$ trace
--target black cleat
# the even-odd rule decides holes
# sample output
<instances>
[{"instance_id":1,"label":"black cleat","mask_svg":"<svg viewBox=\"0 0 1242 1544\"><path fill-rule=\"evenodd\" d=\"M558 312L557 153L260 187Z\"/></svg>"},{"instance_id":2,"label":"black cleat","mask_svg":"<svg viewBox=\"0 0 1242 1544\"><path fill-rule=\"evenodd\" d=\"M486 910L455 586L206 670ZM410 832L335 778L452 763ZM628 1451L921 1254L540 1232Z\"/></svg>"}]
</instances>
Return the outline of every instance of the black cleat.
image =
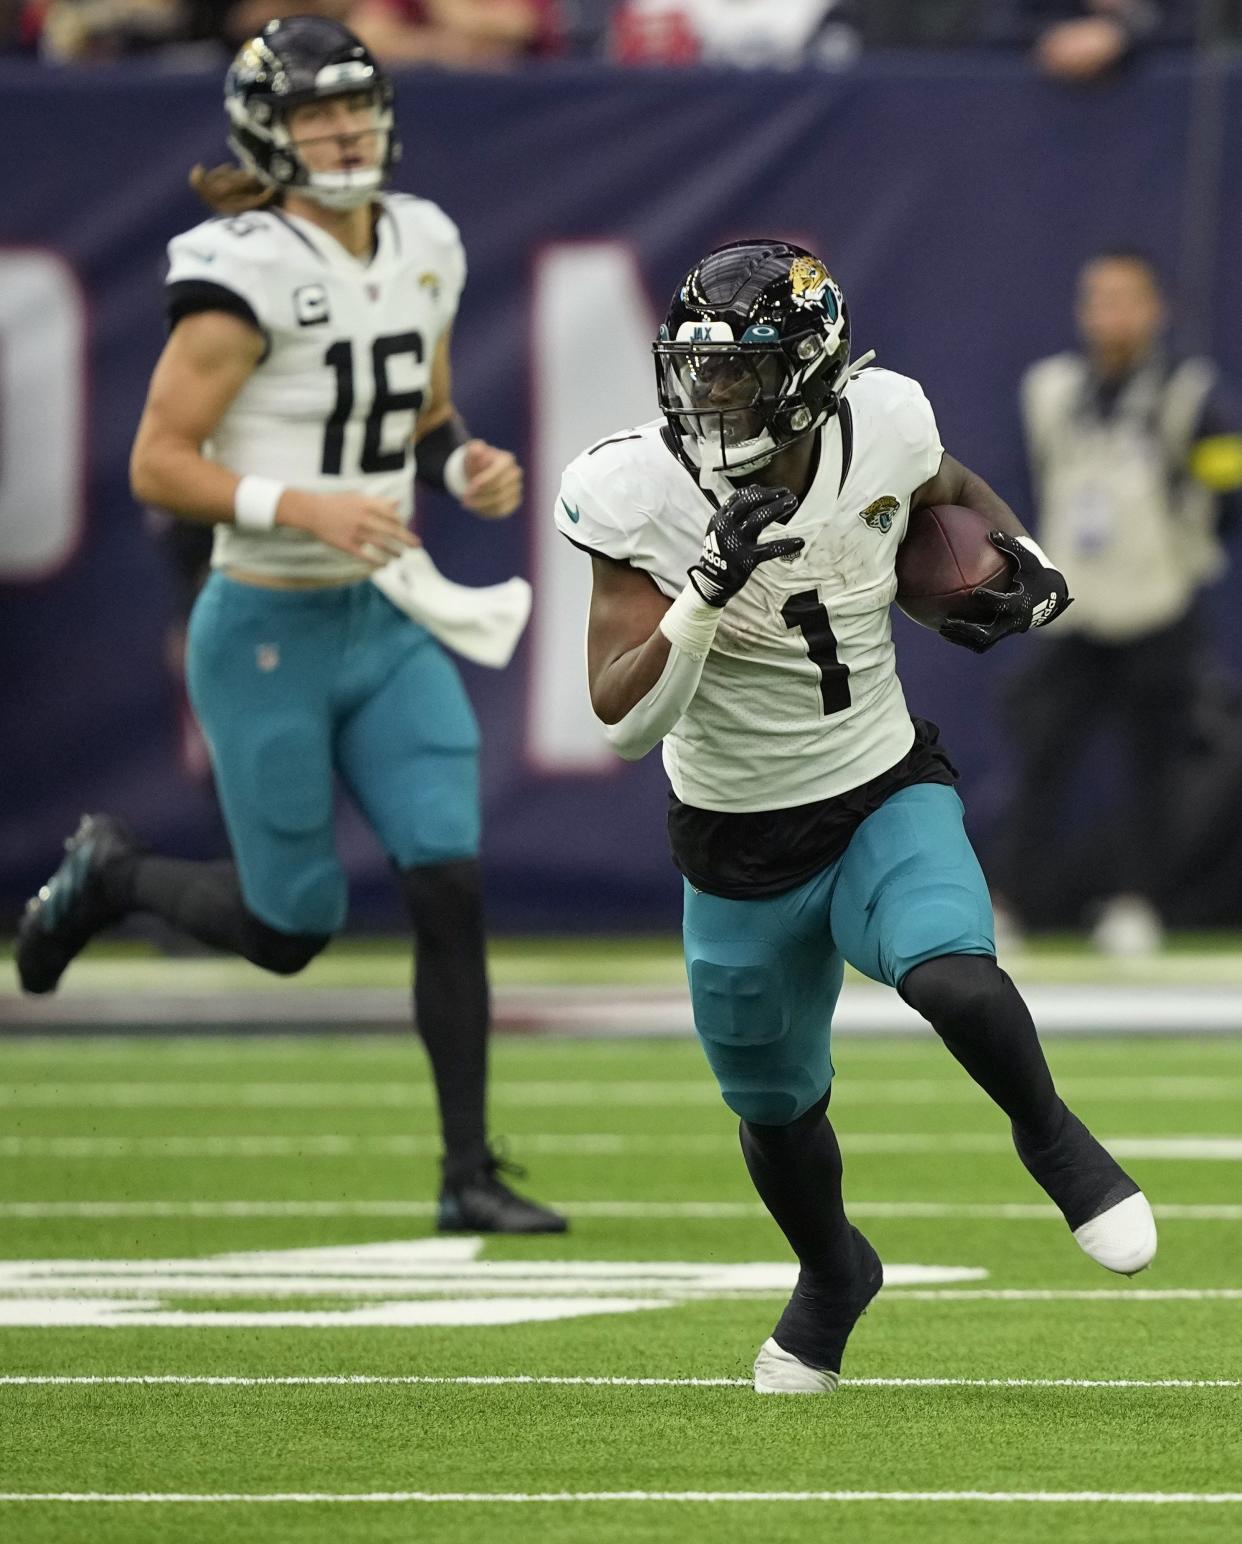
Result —
<instances>
[{"instance_id":1,"label":"black cleat","mask_svg":"<svg viewBox=\"0 0 1242 1544\"><path fill-rule=\"evenodd\" d=\"M878 1254L860 1230L851 1227L854 1256L852 1279L847 1289L829 1288L809 1278L803 1270L791 1298L770 1338L762 1345L755 1362L754 1385L758 1393L830 1393L836 1390L846 1343L854 1327L883 1285L883 1269Z\"/></svg>"},{"instance_id":2,"label":"black cleat","mask_svg":"<svg viewBox=\"0 0 1242 1544\"><path fill-rule=\"evenodd\" d=\"M109 871L141 850L122 823L106 815L84 815L75 833L65 841L66 857L45 885L28 901L17 931L15 958L21 986L29 994L53 992L67 966L95 935L121 919L127 909L115 899Z\"/></svg>"},{"instance_id":3,"label":"black cleat","mask_svg":"<svg viewBox=\"0 0 1242 1544\"><path fill-rule=\"evenodd\" d=\"M1149 1265L1156 1252L1156 1229L1151 1209L1139 1187L1072 1111L1062 1105L1063 1119L1054 1140L1040 1147L1024 1142L1015 1126L1013 1130L1014 1145L1025 1167L1062 1213L1078 1244L1092 1259L1119 1274L1132 1275Z\"/></svg>"},{"instance_id":4,"label":"black cleat","mask_svg":"<svg viewBox=\"0 0 1242 1544\"><path fill-rule=\"evenodd\" d=\"M568 1229L567 1219L556 1212L519 1196L498 1178L503 1173L522 1178L524 1169L490 1154L475 1171L444 1180L438 1203L437 1227L440 1232L496 1233L501 1234L540 1234L563 1233Z\"/></svg>"}]
</instances>

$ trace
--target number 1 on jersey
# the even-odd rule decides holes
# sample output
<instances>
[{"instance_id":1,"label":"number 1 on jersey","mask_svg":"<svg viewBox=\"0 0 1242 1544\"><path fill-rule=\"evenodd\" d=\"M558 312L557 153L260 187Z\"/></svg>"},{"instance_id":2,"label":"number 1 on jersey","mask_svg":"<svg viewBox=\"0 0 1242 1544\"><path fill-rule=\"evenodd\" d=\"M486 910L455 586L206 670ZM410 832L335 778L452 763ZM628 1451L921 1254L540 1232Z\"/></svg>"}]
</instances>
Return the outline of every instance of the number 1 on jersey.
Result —
<instances>
[{"instance_id":1,"label":"number 1 on jersey","mask_svg":"<svg viewBox=\"0 0 1242 1544\"><path fill-rule=\"evenodd\" d=\"M836 640L827 610L815 589L793 594L782 608L781 614L787 628L801 632L807 644L809 658L818 668L820 675L820 689L825 717L850 707L849 667L839 661Z\"/></svg>"}]
</instances>

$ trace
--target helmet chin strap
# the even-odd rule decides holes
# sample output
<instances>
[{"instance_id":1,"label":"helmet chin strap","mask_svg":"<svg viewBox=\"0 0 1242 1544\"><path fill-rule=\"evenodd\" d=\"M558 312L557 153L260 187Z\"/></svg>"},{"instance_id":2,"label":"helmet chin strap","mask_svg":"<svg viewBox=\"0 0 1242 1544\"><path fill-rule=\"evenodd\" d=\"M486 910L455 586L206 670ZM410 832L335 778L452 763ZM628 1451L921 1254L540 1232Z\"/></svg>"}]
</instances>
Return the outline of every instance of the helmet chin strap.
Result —
<instances>
[{"instance_id":1,"label":"helmet chin strap","mask_svg":"<svg viewBox=\"0 0 1242 1544\"><path fill-rule=\"evenodd\" d=\"M851 379L869 365L876 357L876 351L872 348L858 359L850 363L841 374L834 388L838 394Z\"/></svg>"},{"instance_id":2,"label":"helmet chin strap","mask_svg":"<svg viewBox=\"0 0 1242 1544\"><path fill-rule=\"evenodd\" d=\"M752 474L770 463L780 450L766 427L761 434L731 447L724 446L719 437L703 438L683 431L679 437L687 460L697 469L699 485L706 490L723 479ZM853 378L869 365L876 357L875 350L869 350L859 358L846 364L838 373L832 387L833 394L838 397ZM812 432L828 420L826 411L806 427L803 434Z\"/></svg>"},{"instance_id":3,"label":"helmet chin strap","mask_svg":"<svg viewBox=\"0 0 1242 1544\"><path fill-rule=\"evenodd\" d=\"M735 452L743 452L742 459L726 460L726 449L717 438L703 440L691 435L683 435L683 443L692 462L699 468L699 485L706 489L717 479L748 475L761 469L773 460L779 449L766 429L762 434L730 448ZM841 371L832 389L839 394L853 377L867 367L876 356L875 350L870 350ZM827 418L821 418L804 432L809 433L823 424Z\"/></svg>"},{"instance_id":4,"label":"helmet chin strap","mask_svg":"<svg viewBox=\"0 0 1242 1544\"><path fill-rule=\"evenodd\" d=\"M377 167L358 172L310 173L306 183L290 190L333 211L347 211L369 204L378 192L382 183L382 175Z\"/></svg>"},{"instance_id":5,"label":"helmet chin strap","mask_svg":"<svg viewBox=\"0 0 1242 1544\"><path fill-rule=\"evenodd\" d=\"M712 479L723 476L742 475L758 470L772 460L778 448L766 429L762 434L727 449L740 453L737 459L727 458L725 448L718 439L701 440L694 436L688 437L695 448L692 457L700 468L700 486L707 487Z\"/></svg>"},{"instance_id":6,"label":"helmet chin strap","mask_svg":"<svg viewBox=\"0 0 1242 1544\"><path fill-rule=\"evenodd\" d=\"M353 170L315 172L309 169L302 158L285 122L279 121L271 128L270 139L291 173L296 168L298 175L291 179L270 177L247 156L246 161L264 180L328 209L343 212L363 206L372 201L383 185L392 127L391 112L379 113L374 130L379 139L377 165Z\"/></svg>"}]
</instances>

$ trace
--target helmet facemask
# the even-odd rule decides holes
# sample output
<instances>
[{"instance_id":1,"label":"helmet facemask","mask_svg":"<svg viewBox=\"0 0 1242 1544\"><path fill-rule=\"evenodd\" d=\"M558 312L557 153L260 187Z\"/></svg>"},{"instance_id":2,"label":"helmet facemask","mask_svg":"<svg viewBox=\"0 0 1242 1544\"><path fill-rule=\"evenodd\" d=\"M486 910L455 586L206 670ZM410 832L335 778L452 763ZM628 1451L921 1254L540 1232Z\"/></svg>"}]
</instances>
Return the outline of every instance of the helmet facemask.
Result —
<instances>
[{"instance_id":1,"label":"helmet facemask","mask_svg":"<svg viewBox=\"0 0 1242 1544\"><path fill-rule=\"evenodd\" d=\"M839 396L850 376L851 326L841 291L820 259L804 249L778 239L758 238L729 243L712 251L691 269L675 294L654 347L660 404L675 440L669 444L683 463L695 469L704 488L721 474L734 479L757 472L781 452L818 429L837 411Z\"/></svg>"},{"instance_id":2,"label":"helmet facemask","mask_svg":"<svg viewBox=\"0 0 1242 1544\"><path fill-rule=\"evenodd\" d=\"M367 57L326 64L316 72L313 85L299 91L226 92L226 109L230 123L230 144L245 166L272 187L293 190L331 210L349 210L368 204L379 191L400 151L395 137L391 84ZM374 135L374 153L368 165L330 171L312 170L301 154L310 140L305 135L296 143L289 130L290 111L310 101L369 96L373 125L352 131L325 128L321 138L328 141L357 140L361 146ZM263 49L261 37L248 46ZM279 69L279 60L272 58L274 71Z\"/></svg>"},{"instance_id":3,"label":"helmet facemask","mask_svg":"<svg viewBox=\"0 0 1242 1544\"><path fill-rule=\"evenodd\" d=\"M704 477L717 474L736 478L759 470L781 451L825 423L837 407L836 392L844 382L848 364L848 330L813 326L783 339L774 325L751 325L737 342L727 321L683 321L674 340L664 327L654 347L660 405L688 457Z\"/></svg>"}]
</instances>

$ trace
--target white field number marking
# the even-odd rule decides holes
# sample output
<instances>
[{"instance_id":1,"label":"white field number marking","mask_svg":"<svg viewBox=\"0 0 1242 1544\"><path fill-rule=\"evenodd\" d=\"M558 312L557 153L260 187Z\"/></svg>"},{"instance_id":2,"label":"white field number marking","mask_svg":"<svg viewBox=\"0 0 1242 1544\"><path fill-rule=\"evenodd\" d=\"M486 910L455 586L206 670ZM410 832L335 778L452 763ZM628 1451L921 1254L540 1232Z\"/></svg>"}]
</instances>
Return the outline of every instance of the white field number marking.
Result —
<instances>
[{"instance_id":1,"label":"white field number marking","mask_svg":"<svg viewBox=\"0 0 1242 1544\"><path fill-rule=\"evenodd\" d=\"M481 1238L461 1238L253 1252L184 1259L0 1261L0 1327L335 1327L510 1324L642 1311L715 1298L783 1297L793 1289L797 1269L791 1264L598 1261L508 1261L479 1259ZM887 1265L886 1281L893 1286L980 1281L987 1276L983 1269L949 1266ZM283 1305L269 1310L182 1310L166 1304L178 1297L269 1298ZM343 1300L348 1306L329 1308L287 1305L296 1299Z\"/></svg>"}]
</instances>

